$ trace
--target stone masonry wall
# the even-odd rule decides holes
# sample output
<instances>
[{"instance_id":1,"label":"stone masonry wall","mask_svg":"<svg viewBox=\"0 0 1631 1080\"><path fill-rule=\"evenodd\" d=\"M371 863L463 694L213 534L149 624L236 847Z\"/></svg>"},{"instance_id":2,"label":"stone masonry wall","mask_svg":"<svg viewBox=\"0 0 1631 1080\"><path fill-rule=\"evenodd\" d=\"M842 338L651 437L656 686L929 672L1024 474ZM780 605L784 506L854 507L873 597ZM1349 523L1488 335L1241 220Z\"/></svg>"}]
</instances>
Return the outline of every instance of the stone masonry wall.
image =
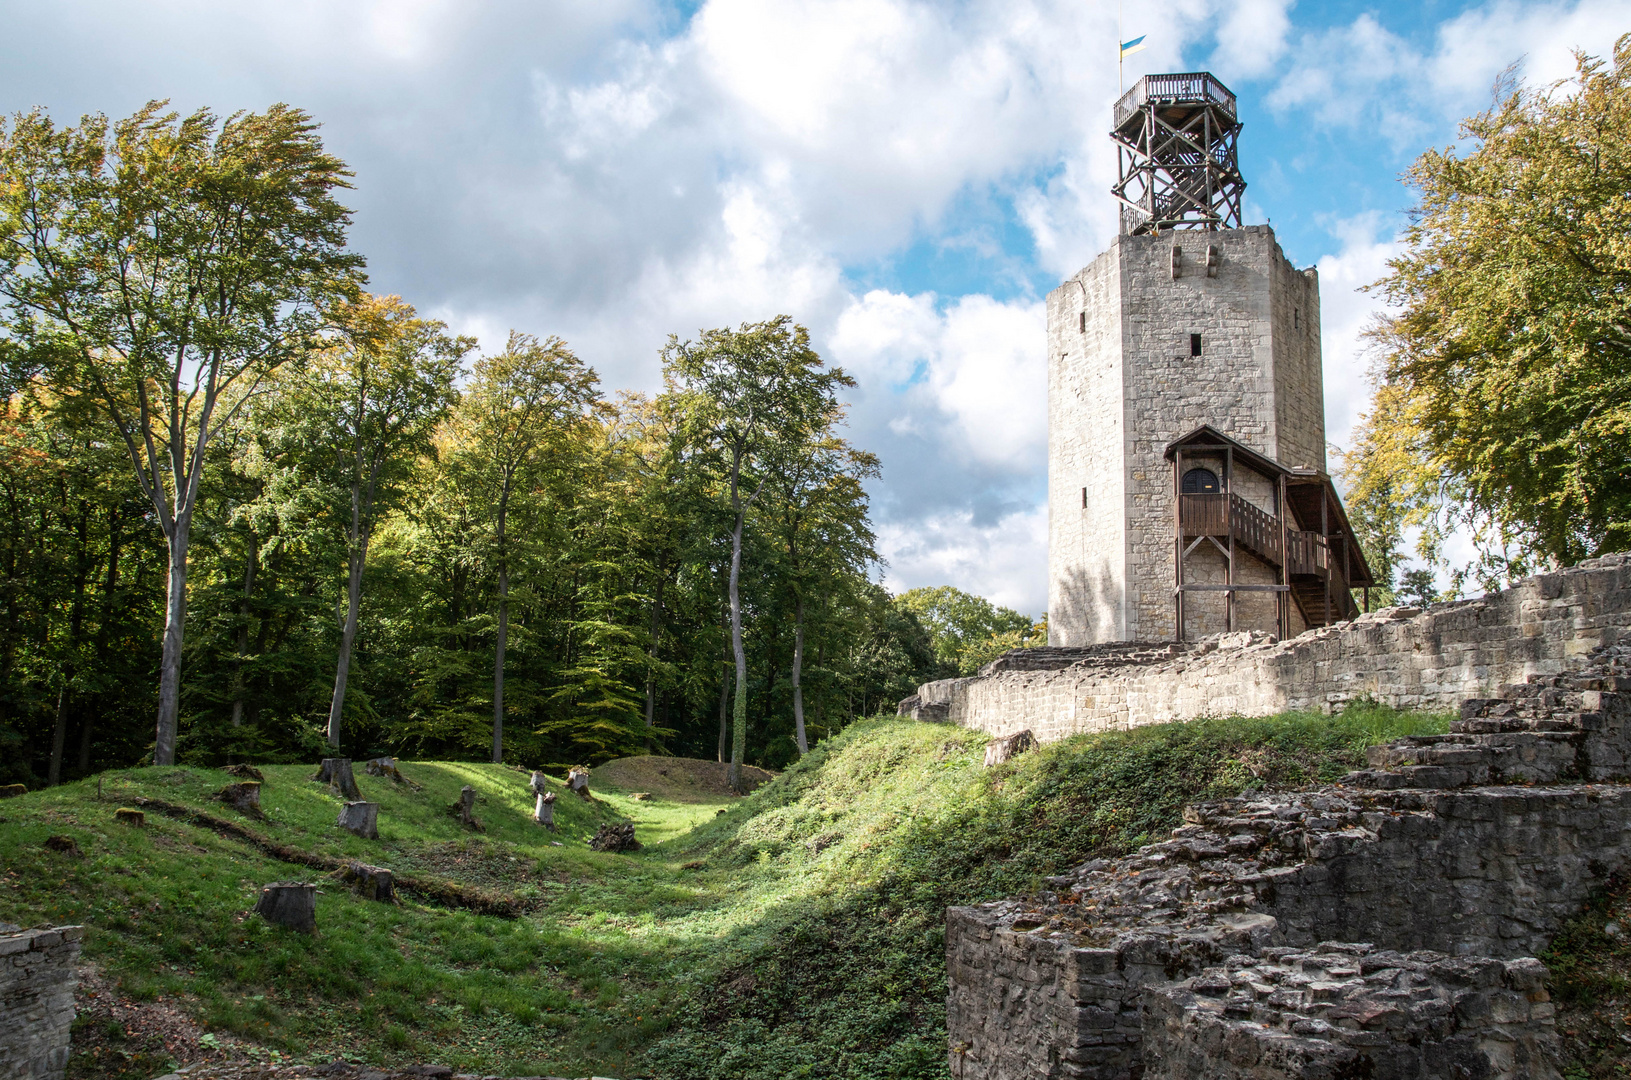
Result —
<instances>
[{"instance_id":1,"label":"stone masonry wall","mask_svg":"<svg viewBox=\"0 0 1631 1080\"><path fill-rule=\"evenodd\" d=\"M968 1080L1325 1080L1345 1076L1387 1080L1556 1080L1557 1043L1544 966L1533 957L1601 886L1631 870L1631 648L1631 641L1595 647L1565 674L1534 676L1492 698L1469 698L1447 735L1408 737L1367 751L1370 768L1313 791L1251 795L1192 806L1168 839L1116 860L1096 860L1047 881L1050 890L1029 898L947 911L948 1023L953 1074Z\"/></svg>"},{"instance_id":2,"label":"stone masonry wall","mask_svg":"<svg viewBox=\"0 0 1631 1080\"><path fill-rule=\"evenodd\" d=\"M53 928L0 933L0 1076L12 1080L59 1080L65 1073L69 1052L70 1027L74 1017L75 963L81 950L84 927L68 926Z\"/></svg>"},{"instance_id":3,"label":"stone masonry wall","mask_svg":"<svg viewBox=\"0 0 1631 1080\"><path fill-rule=\"evenodd\" d=\"M1284 464L1325 468L1317 277L1288 263L1267 225L1214 232L1118 237L1107 252L1048 296L1050 645L1078 646L1117 640L1155 640L1170 637L1174 626L1171 467L1162 457L1168 443L1205 422ZM1217 246L1221 259L1210 277L1205 266L1208 245ZM1202 336L1202 355L1191 356L1191 334ZM1173 248L1180 250L1178 276L1172 274Z\"/></svg>"},{"instance_id":4,"label":"stone masonry wall","mask_svg":"<svg viewBox=\"0 0 1631 1080\"><path fill-rule=\"evenodd\" d=\"M1522 581L1510 589L1475 600L1434 606L1425 612L1396 608L1310 631L1288 641L1204 652L1190 647L1166 662L1118 668L1077 664L1050 671L1009 670L946 685L933 717L1003 737L1029 728L1044 743L1077 734L1223 714L1266 715L1292 709L1329 709L1362 695L1399 707L1452 710L1466 697L1489 696L1501 686L1568 670L1596 646L1616 641L1631 628L1631 556L1614 555Z\"/></svg>"}]
</instances>

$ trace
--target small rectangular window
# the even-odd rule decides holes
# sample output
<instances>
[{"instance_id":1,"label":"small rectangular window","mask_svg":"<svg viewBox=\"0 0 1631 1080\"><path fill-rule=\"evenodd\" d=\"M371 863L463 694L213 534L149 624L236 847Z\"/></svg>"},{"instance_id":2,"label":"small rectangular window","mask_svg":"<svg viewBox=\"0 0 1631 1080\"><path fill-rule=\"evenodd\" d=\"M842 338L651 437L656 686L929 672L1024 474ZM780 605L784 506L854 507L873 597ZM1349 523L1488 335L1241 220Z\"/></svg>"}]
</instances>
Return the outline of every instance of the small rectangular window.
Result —
<instances>
[{"instance_id":1,"label":"small rectangular window","mask_svg":"<svg viewBox=\"0 0 1631 1080\"><path fill-rule=\"evenodd\" d=\"M1294 308L1294 329L1300 328L1300 309L1295 307Z\"/></svg>"},{"instance_id":2,"label":"small rectangular window","mask_svg":"<svg viewBox=\"0 0 1631 1080\"><path fill-rule=\"evenodd\" d=\"M1198 357L1202 355L1202 336L1198 333L1192 333L1190 336L1190 355L1193 357Z\"/></svg>"},{"instance_id":3,"label":"small rectangular window","mask_svg":"<svg viewBox=\"0 0 1631 1080\"><path fill-rule=\"evenodd\" d=\"M1079 332L1084 333L1086 332L1086 315L1085 311L1079 312Z\"/></svg>"}]
</instances>

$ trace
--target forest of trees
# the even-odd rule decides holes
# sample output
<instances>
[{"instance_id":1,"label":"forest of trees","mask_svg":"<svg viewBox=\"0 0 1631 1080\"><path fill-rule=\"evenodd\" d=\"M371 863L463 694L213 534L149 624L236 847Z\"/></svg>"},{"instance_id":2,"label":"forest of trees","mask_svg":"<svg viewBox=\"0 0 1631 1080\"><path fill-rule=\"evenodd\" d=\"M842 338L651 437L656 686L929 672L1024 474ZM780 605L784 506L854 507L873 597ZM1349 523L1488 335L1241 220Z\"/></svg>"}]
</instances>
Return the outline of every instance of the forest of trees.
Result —
<instances>
[{"instance_id":1,"label":"forest of trees","mask_svg":"<svg viewBox=\"0 0 1631 1080\"><path fill-rule=\"evenodd\" d=\"M281 105L261 114L175 116L158 103L118 123L94 117L64 128L37 111L0 128L0 347L6 405L0 440L0 782L48 783L134 763L310 760L331 753L491 758L552 768L646 750L779 767L853 718L891 708L920 682L967 668L969 638L1005 648L1031 633L1027 619L951 589L893 598L872 580L878 563L864 485L879 463L844 440L842 391L851 381L812 351L806 332L785 317L668 341L662 394L608 393L565 341L518 332L487 353L400 299L367 293L363 259L347 247L346 167L324 151L311 118Z\"/></svg>"}]
</instances>

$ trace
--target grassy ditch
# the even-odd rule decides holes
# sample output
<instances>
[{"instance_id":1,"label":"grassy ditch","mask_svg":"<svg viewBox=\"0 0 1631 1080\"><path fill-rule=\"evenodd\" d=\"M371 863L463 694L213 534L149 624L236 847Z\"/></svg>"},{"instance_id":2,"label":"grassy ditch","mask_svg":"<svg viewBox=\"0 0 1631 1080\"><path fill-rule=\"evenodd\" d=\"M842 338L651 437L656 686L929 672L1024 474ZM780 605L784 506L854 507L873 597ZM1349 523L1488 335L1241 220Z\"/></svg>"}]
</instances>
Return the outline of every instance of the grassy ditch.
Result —
<instances>
[{"instance_id":1,"label":"grassy ditch","mask_svg":"<svg viewBox=\"0 0 1631 1080\"><path fill-rule=\"evenodd\" d=\"M209 798L228 778L208 769L142 769L104 774L101 799L94 779L0 803L0 919L24 924L82 922L91 927L85 955L120 999L179 1009L206 1031L192 1051L225 1037L294 1058L430 1061L491 1072L634 1075L702 1080L763 1077L945 1077L943 907L1026 891L1041 877L1089 857L1127 851L1175 824L1184 803L1264 785L1303 786L1335 778L1358 763L1364 745L1407 733L1443 730L1444 720L1362 705L1342 715L1210 720L1065 740L990 770L981 767L982 734L888 718L854 725L752 795L738 800L691 791L639 800L600 777L592 804L561 792L555 837L532 825L526 774L485 764L405 763L419 791L360 776L365 797L381 803L379 842L362 841L334 827L338 801L307 779L312 767L268 767L262 800L268 821L242 823L274 844L329 857L359 859L514 901L517 917L498 917L412 895L399 907L361 901L316 869L269 857L263 848L183 819L149 813L145 830L115 824L112 810L143 796L228 819L236 813ZM262 882L303 877L323 881L315 938L279 931L246 914ZM150 1076L188 1048L132 1046L88 1030L74 1067L80 1076ZM592 853L584 843L599 822L630 819L648 847L627 856ZM463 783L476 787L485 834L466 833L445 810ZM49 835L74 836L82 856L46 850Z\"/></svg>"}]
</instances>

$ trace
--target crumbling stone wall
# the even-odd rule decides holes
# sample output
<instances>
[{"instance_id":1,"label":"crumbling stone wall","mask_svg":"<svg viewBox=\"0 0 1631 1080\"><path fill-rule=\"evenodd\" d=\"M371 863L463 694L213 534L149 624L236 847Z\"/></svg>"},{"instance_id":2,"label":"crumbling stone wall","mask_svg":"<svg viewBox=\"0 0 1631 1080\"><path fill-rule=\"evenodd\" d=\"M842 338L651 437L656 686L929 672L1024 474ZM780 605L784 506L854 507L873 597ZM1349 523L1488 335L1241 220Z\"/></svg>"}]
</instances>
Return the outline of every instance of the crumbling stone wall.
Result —
<instances>
[{"instance_id":1,"label":"crumbling stone wall","mask_svg":"<svg viewBox=\"0 0 1631 1080\"><path fill-rule=\"evenodd\" d=\"M81 950L84 927L76 926L28 930L0 924L0 1075L11 1080L59 1080L64 1075L69 1055L70 1027L74 1017L75 963Z\"/></svg>"},{"instance_id":2,"label":"crumbling stone wall","mask_svg":"<svg viewBox=\"0 0 1631 1080\"><path fill-rule=\"evenodd\" d=\"M1573 675L1534 677L1497 697L1468 700L1448 735L1402 739L1370 751L1370 767L1322 790L1233 798L1191 807L1170 838L1119 860L1097 860L1048 881L1050 891L1026 899L948 910L948 1021L953 1075L984 1080L1251 1077L1255 1080L1336 1076L1552 1079L1556 1040L1537 951L1611 877L1631 873L1631 662L1629 642L1595 649Z\"/></svg>"},{"instance_id":3,"label":"crumbling stone wall","mask_svg":"<svg viewBox=\"0 0 1631 1080\"><path fill-rule=\"evenodd\" d=\"M902 703L902 714L942 720L1002 736L1029 729L1044 743L1072 735L1220 714L1267 715L1291 709L1329 709L1363 695L1400 707L1454 710L1465 697L1487 697L1528 677L1556 675L1579 665L1595 646L1614 643L1631 627L1631 556L1617 554L1528 579L1482 599L1434 606L1426 611L1396 607L1276 643L1262 635L1236 634L1195 646L1179 646L1162 662L1114 666L1061 659L1053 670L998 669L978 678L930 685ZM922 693L935 689L933 708L921 708Z\"/></svg>"}]
</instances>

